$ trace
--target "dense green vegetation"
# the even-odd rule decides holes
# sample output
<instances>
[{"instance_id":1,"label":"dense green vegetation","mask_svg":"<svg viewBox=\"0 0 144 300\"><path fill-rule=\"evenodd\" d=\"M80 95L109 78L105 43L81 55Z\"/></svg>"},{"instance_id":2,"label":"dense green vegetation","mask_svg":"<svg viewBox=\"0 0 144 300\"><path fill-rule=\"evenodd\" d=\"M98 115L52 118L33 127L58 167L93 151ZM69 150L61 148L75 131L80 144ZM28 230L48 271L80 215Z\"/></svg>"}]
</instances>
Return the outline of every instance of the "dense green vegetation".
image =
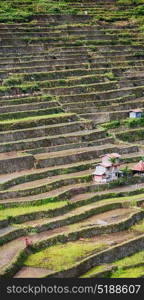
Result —
<instances>
[{"instance_id":1,"label":"dense green vegetation","mask_svg":"<svg viewBox=\"0 0 144 300\"><path fill-rule=\"evenodd\" d=\"M108 130L108 129L112 129L119 128L121 126L125 126L127 128L136 128L143 127L144 125L144 117L140 117L142 118L129 118L125 120L120 120L112 121L108 123L103 124L103 127Z\"/></svg>"},{"instance_id":2,"label":"dense green vegetation","mask_svg":"<svg viewBox=\"0 0 144 300\"><path fill-rule=\"evenodd\" d=\"M73 7L72 3L80 3L80 1L66 0L59 1L47 0L26 0L22 2L20 1L22 0L7 1L4 0L0 1L0 22L27 21L25 22L31 21L34 15L45 14L82 14L82 13L79 8L75 7ZM143 5L144 1L142 0L118 0L116 1L118 6L125 5L135 5L137 6L132 9L126 11L128 12L125 12L131 16L139 16L144 15L144 9ZM111 18L105 14L101 17L102 16L96 16L97 19L104 19L107 21L111 21ZM122 11L117 11L117 17L121 12ZM94 12L90 11L91 14L95 13L95 10L92 11Z\"/></svg>"},{"instance_id":3,"label":"dense green vegetation","mask_svg":"<svg viewBox=\"0 0 144 300\"><path fill-rule=\"evenodd\" d=\"M101 266L97 266L93 268L89 271L85 273L85 274L80 277L82 278L88 278L92 275L97 273L100 272L104 271L105 267L104 265L99 265Z\"/></svg>"},{"instance_id":4,"label":"dense green vegetation","mask_svg":"<svg viewBox=\"0 0 144 300\"><path fill-rule=\"evenodd\" d=\"M144 3L144 0L117 0L117 3L121 5L125 5L123 4L128 5L142 4Z\"/></svg>"},{"instance_id":5,"label":"dense green vegetation","mask_svg":"<svg viewBox=\"0 0 144 300\"><path fill-rule=\"evenodd\" d=\"M67 203L66 201L58 201L60 202L49 203L44 205L38 206L32 207L34 206L28 207L18 207L12 209L0 210L0 220L7 218L7 219L13 217L20 215L33 213L36 212L43 211L54 210L58 208L64 207Z\"/></svg>"},{"instance_id":6,"label":"dense green vegetation","mask_svg":"<svg viewBox=\"0 0 144 300\"><path fill-rule=\"evenodd\" d=\"M118 268L112 275L111 277L114 278L135 278L140 277L144 275L144 264L143 266L144 258L144 251L141 251L135 254L124 258L115 262L114 265L116 265Z\"/></svg>"},{"instance_id":7,"label":"dense green vegetation","mask_svg":"<svg viewBox=\"0 0 144 300\"><path fill-rule=\"evenodd\" d=\"M144 221L142 221L138 224L134 224L136 225L132 226L132 230L133 230L140 233L144 233ZM144 255L144 252L143 253ZM143 261L144 261L144 260L143 259Z\"/></svg>"},{"instance_id":8,"label":"dense green vegetation","mask_svg":"<svg viewBox=\"0 0 144 300\"><path fill-rule=\"evenodd\" d=\"M124 258L115 262L114 265L121 267L129 267L133 265L135 265L139 263L140 264L141 262L141 265L144 261L144 251L141 251L135 254Z\"/></svg>"},{"instance_id":9,"label":"dense green vegetation","mask_svg":"<svg viewBox=\"0 0 144 300\"><path fill-rule=\"evenodd\" d=\"M124 270L121 268L120 268L110 277L113 278L136 278L143 277L144 273L144 266L139 266L137 267L125 269Z\"/></svg>"},{"instance_id":10,"label":"dense green vegetation","mask_svg":"<svg viewBox=\"0 0 144 300\"><path fill-rule=\"evenodd\" d=\"M31 20L33 15L40 14L48 13L49 14L60 14L62 13L64 8L66 13L76 13L76 10L71 8L67 2L69 2L64 0L63 1L33 0L25 0L25 4L21 6L21 2L20 0L16 0L14 1L1 1L0 6L0 12L1 12L0 16L0 20L1 22L12 21L29 21Z\"/></svg>"}]
</instances>

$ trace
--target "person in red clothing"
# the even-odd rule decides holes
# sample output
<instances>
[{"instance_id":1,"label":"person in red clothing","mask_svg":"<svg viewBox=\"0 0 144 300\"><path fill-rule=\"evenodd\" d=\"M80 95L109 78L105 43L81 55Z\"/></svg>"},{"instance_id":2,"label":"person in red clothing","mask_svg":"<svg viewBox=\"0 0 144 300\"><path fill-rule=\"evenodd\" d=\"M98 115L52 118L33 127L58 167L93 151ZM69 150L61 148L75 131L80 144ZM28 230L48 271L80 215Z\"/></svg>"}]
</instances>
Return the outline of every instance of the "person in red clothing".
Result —
<instances>
[{"instance_id":1,"label":"person in red clothing","mask_svg":"<svg viewBox=\"0 0 144 300\"><path fill-rule=\"evenodd\" d=\"M30 247L32 245L32 241L31 241L27 238L25 238L25 240L26 248Z\"/></svg>"}]
</instances>

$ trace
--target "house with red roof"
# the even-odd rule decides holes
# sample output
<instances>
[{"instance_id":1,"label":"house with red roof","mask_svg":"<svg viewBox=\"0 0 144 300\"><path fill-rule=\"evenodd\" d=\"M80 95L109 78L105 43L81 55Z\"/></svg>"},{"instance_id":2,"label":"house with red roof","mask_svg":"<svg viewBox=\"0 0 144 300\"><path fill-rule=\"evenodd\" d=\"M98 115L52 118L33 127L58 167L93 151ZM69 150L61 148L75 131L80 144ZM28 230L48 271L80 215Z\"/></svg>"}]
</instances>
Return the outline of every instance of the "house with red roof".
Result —
<instances>
[{"instance_id":1,"label":"house with red roof","mask_svg":"<svg viewBox=\"0 0 144 300\"><path fill-rule=\"evenodd\" d=\"M120 163L120 161L121 155L117 153L108 153L110 154L106 154L101 157L102 159L102 164L106 166L112 166L112 160L115 160L115 162L113 162L113 165L119 165Z\"/></svg>"},{"instance_id":2,"label":"house with red roof","mask_svg":"<svg viewBox=\"0 0 144 300\"><path fill-rule=\"evenodd\" d=\"M140 160L142 161L139 161L136 165L131 168L131 169L133 172L133 174L136 174L144 176L144 161Z\"/></svg>"},{"instance_id":3,"label":"house with red roof","mask_svg":"<svg viewBox=\"0 0 144 300\"><path fill-rule=\"evenodd\" d=\"M120 157L122 156L117 153L109 153L111 154L107 154L101 157L102 158L102 162L96 165L96 168L93 174L93 178L94 182L101 183L106 183L115 180L122 175L122 173L119 169L120 163Z\"/></svg>"}]
</instances>

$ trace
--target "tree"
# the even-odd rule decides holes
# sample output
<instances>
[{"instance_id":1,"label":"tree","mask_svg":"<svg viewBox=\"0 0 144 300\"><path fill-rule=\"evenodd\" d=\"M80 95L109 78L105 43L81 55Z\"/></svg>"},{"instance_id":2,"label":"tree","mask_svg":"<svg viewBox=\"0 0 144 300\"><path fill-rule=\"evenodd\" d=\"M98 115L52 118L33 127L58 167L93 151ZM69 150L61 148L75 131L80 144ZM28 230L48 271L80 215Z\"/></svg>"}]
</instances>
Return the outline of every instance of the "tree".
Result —
<instances>
[{"instance_id":1,"label":"tree","mask_svg":"<svg viewBox=\"0 0 144 300\"><path fill-rule=\"evenodd\" d=\"M110 159L109 157L109 161L113 164L111 165L114 166L117 164L117 158L116 157L112 157Z\"/></svg>"},{"instance_id":2,"label":"tree","mask_svg":"<svg viewBox=\"0 0 144 300\"><path fill-rule=\"evenodd\" d=\"M110 163L111 161L112 167L112 171L113 173L117 164L117 158L116 157L112 157L110 158L109 159Z\"/></svg>"},{"instance_id":3,"label":"tree","mask_svg":"<svg viewBox=\"0 0 144 300\"><path fill-rule=\"evenodd\" d=\"M126 167L122 169L123 175L127 178L131 176L132 174L132 173L131 169L127 166Z\"/></svg>"}]
</instances>

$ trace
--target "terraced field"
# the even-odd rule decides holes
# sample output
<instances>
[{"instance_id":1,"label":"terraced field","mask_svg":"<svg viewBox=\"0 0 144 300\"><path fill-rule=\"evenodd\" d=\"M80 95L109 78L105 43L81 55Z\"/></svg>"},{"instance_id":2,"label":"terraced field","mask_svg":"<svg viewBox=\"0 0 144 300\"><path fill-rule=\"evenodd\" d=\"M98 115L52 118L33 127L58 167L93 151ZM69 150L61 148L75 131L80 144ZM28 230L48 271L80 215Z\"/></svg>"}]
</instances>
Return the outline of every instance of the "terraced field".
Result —
<instances>
[{"instance_id":1,"label":"terraced field","mask_svg":"<svg viewBox=\"0 0 144 300\"><path fill-rule=\"evenodd\" d=\"M19 7L33 12L29 20L6 22L4 13L0 28L0 192L0 277L38 277L87 277L144 277L144 176L127 177L107 184L95 184L92 179L92 173L103 154L117 152L122 156L122 169L126 166L130 167L144 157L144 119L129 121L129 110L144 107L144 33L142 28L141 19L132 17L135 7L131 4L121 4L114 0L68 1L62 5L45 9L35 12L34 1L25 0L20 2L12 1L13 10ZM26 247L26 238L32 243L30 247Z\"/></svg>"}]
</instances>

